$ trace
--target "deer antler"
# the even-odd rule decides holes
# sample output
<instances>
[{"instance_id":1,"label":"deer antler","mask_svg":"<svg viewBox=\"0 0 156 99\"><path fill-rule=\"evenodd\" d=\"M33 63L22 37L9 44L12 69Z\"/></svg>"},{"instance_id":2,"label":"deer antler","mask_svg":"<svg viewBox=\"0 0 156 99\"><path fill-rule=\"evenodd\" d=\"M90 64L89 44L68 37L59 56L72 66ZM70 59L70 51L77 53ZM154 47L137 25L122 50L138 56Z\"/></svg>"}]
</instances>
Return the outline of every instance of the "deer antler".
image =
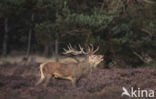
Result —
<instances>
[{"instance_id":1,"label":"deer antler","mask_svg":"<svg viewBox=\"0 0 156 99\"><path fill-rule=\"evenodd\" d=\"M83 49L79 44L80 51L78 51L72 47L70 43L69 44L68 46L67 44L68 50L66 49L63 50L66 51L62 53L65 54L71 54L75 55L82 54L83 53Z\"/></svg>"},{"instance_id":2,"label":"deer antler","mask_svg":"<svg viewBox=\"0 0 156 99\"><path fill-rule=\"evenodd\" d=\"M88 55L92 55L99 50L99 45L95 51L94 48L92 44L91 43L89 47L88 45L88 51L86 53L80 45L79 43L79 47L80 51L75 50L77 49L72 48L71 44L69 42L69 45L67 45L68 49L69 50L65 49L63 50L66 51L62 53L65 54L71 54L75 55L82 54Z\"/></svg>"},{"instance_id":3,"label":"deer antler","mask_svg":"<svg viewBox=\"0 0 156 99\"><path fill-rule=\"evenodd\" d=\"M90 44L90 46L88 46L88 51L86 52L83 51L83 54L92 55L96 53L99 49L99 45L95 51L93 45L94 44Z\"/></svg>"}]
</instances>

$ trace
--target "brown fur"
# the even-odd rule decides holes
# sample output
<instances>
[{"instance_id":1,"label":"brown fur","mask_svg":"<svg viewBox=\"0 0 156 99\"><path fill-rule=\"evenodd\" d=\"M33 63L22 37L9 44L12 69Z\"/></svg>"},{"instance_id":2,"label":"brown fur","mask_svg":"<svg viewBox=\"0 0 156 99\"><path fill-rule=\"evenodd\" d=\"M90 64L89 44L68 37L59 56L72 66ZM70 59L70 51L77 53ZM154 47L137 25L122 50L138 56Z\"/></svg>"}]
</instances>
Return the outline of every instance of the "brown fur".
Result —
<instances>
[{"instance_id":1,"label":"brown fur","mask_svg":"<svg viewBox=\"0 0 156 99\"><path fill-rule=\"evenodd\" d=\"M47 85L52 75L56 78L61 78L71 80L73 85L75 86L76 81L81 77L85 76L92 71L92 68L95 67L95 63L96 65L98 64L102 61L101 58L102 57L98 57L94 55L95 56L90 56L86 58L82 61L78 63L70 62L71 63L66 63L52 62L44 63L40 65L41 76L40 80L35 84L38 85L43 82L44 79L46 79L45 84L44 82L44 86L48 86ZM99 61L98 62L98 63L95 62Z\"/></svg>"},{"instance_id":2,"label":"brown fur","mask_svg":"<svg viewBox=\"0 0 156 99\"><path fill-rule=\"evenodd\" d=\"M61 78L71 80L73 85L75 86L76 81L82 77L83 76L85 76L92 71L92 69L98 65L102 60L103 62L103 56L101 55L94 55L94 53L98 51L99 47L95 50L94 49L92 44L91 43L91 47L90 49L89 47L87 52L84 52L83 48L79 45L80 49L80 51L78 51L72 48L72 47L69 43L68 50L64 49L64 54L71 54L75 55L82 54L86 55L86 56L83 61L81 61L77 60L77 63L72 62L68 63L51 62L41 64L40 67L41 76L40 80L35 84L38 85L43 82L43 81L46 77L46 80L44 84L44 86L47 86L48 83L52 75L53 76L56 78Z\"/></svg>"},{"instance_id":3,"label":"brown fur","mask_svg":"<svg viewBox=\"0 0 156 99\"><path fill-rule=\"evenodd\" d=\"M44 85L44 86L48 86L47 85L52 75L56 78L61 78L71 80L73 85L75 85L75 83L77 80L88 72L89 72L91 68L90 69L89 63L81 63L83 62L77 63L67 63L51 62L47 62L49 63L44 63L40 65L40 72L41 70L43 71L43 75L42 74L41 75L41 79L38 81L36 85L40 84L46 77L46 81ZM45 76L43 78L42 76L43 76ZM43 65L43 69L42 67Z\"/></svg>"}]
</instances>

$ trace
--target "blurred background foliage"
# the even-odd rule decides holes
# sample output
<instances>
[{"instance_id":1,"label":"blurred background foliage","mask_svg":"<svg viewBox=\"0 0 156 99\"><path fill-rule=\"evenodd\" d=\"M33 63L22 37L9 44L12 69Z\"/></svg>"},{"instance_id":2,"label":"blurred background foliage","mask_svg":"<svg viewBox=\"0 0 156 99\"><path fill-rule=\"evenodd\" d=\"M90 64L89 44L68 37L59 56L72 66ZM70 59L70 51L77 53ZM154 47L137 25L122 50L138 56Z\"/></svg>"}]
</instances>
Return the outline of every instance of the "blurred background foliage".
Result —
<instances>
[{"instance_id":1,"label":"blurred background foliage","mask_svg":"<svg viewBox=\"0 0 156 99\"><path fill-rule=\"evenodd\" d=\"M48 55L54 55L58 53L61 54L62 50L66 45L70 43L76 48L79 43L84 47L87 47L91 43L95 46L100 46L100 50L97 54L103 54L105 57L105 67L136 67L148 65L149 66L156 66L155 62L156 58L156 2L153 0L82 0L84 1L76 0L1 0L0 3L0 54L5 56L10 54L14 51L25 52L29 57L29 54L39 54L47 56Z\"/></svg>"}]
</instances>

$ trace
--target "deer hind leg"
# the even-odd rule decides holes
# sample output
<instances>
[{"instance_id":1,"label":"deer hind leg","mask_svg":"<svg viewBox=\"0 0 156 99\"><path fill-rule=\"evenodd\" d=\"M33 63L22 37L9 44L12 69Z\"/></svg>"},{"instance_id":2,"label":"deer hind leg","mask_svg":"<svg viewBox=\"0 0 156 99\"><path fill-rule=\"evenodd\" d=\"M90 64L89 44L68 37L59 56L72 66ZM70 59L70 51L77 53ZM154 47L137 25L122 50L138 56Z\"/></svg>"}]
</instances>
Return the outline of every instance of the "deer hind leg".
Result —
<instances>
[{"instance_id":1,"label":"deer hind leg","mask_svg":"<svg viewBox=\"0 0 156 99\"><path fill-rule=\"evenodd\" d=\"M47 86L52 76L51 74L47 74L45 83L43 85L45 88Z\"/></svg>"},{"instance_id":2,"label":"deer hind leg","mask_svg":"<svg viewBox=\"0 0 156 99\"><path fill-rule=\"evenodd\" d=\"M40 78L39 81L34 85L36 86L43 82L43 80L46 78L44 77L45 78Z\"/></svg>"},{"instance_id":3,"label":"deer hind leg","mask_svg":"<svg viewBox=\"0 0 156 99\"><path fill-rule=\"evenodd\" d=\"M37 83L34 85L36 86L43 82L44 78L45 80L45 74L44 76L43 70L44 64L41 64L40 67L41 77Z\"/></svg>"}]
</instances>

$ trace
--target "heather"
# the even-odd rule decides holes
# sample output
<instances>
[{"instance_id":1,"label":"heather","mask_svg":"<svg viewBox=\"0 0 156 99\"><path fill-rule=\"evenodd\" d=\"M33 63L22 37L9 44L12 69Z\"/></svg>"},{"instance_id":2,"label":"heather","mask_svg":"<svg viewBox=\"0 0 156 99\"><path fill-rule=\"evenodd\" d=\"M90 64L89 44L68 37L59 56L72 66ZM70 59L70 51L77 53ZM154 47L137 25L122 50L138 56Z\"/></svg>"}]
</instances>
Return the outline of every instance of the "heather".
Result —
<instances>
[{"instance_id":1,"label":"heather","mask_svg":"<svg viewBox=\"0 0 156 99\"><path fill-rule=\"evenodd\" d=\"M93 71L90 75L81 79L77 82L77 87L72 87L70 81L61 79L51 79L49 84L46 89L42 86L34 86L36 82L40 76L39 69L39 64L31 64L31 67L30 65L26 66L18 65L11 65L5 66L1 65L0 68L0 98L3 99L87 99L85 98L94 99L126 99L129 97L121 97L122 89L123 86L127 88L127 89L131 87L145 89L149 89L156 90L156 70L146 67L147 68L127 69L100 69L98 68L94 70Z\"/></svg>"}]
</instances>

